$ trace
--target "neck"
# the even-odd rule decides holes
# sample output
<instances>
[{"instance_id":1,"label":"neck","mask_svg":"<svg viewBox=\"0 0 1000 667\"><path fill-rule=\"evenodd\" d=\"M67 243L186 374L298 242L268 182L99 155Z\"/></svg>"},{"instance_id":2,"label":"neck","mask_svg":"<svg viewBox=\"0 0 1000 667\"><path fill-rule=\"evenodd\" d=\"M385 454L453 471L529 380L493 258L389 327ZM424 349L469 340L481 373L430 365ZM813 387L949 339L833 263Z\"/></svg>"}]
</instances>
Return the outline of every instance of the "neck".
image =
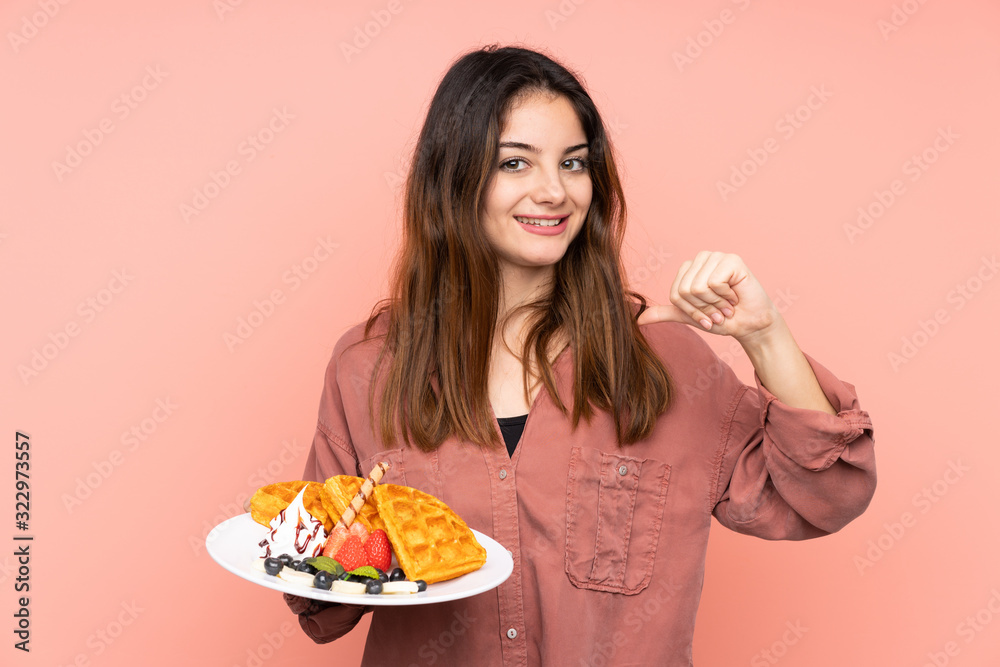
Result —
<instances>
[{"instance_id":1,"label":"neck","mask_svg":"<svg viewBox=\"0 0 1000 667\"><path fill-rule=\"evenodd\" d=\"M530 268L508 266L503 268L502 281L502 292L500 298L500 309L497 323L499 340L494 341L494 345L504 345L500 340L504 340L514 354L521 357L526 328L528 313L520 313L510 320L504 332L499 330L500 323L507 314L519 306L545 295L552 289L554 278L554 266ZM556 342L553 347L550 363L567 344L563 335L557 334Z\"/></svg>"},{"instance_id":2,"label":"neck","mask_svg":"<svg viewBox=\"0 0 1000 667\"><path fill-rule=\"evenodd\" d=\"M530 268L506 266L502 271L502 288L498 316L498 323L505 315L519 306L546 294L552 287L552 281L554 277L554 270L552 266ZM519 317L518 321L524 319Z\"/></svg>"},{"instance_id":3,"label":"neck","mask_svg":"<svg viewBox=\"0 0 1000 667\"><path fill-rule=\"evenodd\" d=\"M507 326L501 331L500 326L507 314L521 306L547 294L552 288L554 276L554 266L538 267L508 266L502 268L502 288L496 326L499 339L496 344L503 345L503 340L514 354L520 356L523 351L523 344L527 331L527 323L529 312L525 311L517 314L507 322Z\"/></svg>"}]
</instances>

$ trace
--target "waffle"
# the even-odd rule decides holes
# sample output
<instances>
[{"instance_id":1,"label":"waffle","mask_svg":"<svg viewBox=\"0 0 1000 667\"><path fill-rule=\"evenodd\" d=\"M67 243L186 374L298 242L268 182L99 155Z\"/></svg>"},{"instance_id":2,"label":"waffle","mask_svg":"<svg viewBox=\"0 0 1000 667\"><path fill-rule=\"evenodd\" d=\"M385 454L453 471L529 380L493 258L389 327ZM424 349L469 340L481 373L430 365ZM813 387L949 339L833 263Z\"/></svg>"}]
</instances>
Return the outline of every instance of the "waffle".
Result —
<instances>
[{"instance_id":1,"label":"waffle","mask_svg":"<svg viewBox=\"0 0 1000 667\"><path fill-rule=\"evenodd\" d=\"M270 522L295 499L303 487L307 487L303 500L303 504L307 511L324 524L324 530L331 530L334 524L334 517L339 517L339 513L331 515L329 511L330 501L328 492L324 489L324 485L317 482L293 481L267 485L258 489L251 498L250 509L253 520L265 526L269 526Z\"/></svg>"},{"instance_id":2,"label":"waffle","mask_svg":"<svg viewBox=\"0 0 1000 667\"><path fill-rule=\"evenodd\" d=\"M424 579L428 584L457 577L480 568L486 562L486 550L479 544L471 530L446 504L437 498L413 488L391 484L381 484L375 487L373 498L400 566L409 580Z\"/></svg>"},{"instance_id":3,"label":"waffle","mask_svg":"<svg viewBox=\"0 0 1000 667\"><path fill-rule=\"evenodd\" d=\"M364 482L363 478L344 475L329 477L323 485L325 492L321 497L331 519L331 530L336 518L341 517ZM372 503L365 503L362 507L355 520L362 524L369 532L379 529L386 530L385 523Z\"/></svg>"}]
</instances>

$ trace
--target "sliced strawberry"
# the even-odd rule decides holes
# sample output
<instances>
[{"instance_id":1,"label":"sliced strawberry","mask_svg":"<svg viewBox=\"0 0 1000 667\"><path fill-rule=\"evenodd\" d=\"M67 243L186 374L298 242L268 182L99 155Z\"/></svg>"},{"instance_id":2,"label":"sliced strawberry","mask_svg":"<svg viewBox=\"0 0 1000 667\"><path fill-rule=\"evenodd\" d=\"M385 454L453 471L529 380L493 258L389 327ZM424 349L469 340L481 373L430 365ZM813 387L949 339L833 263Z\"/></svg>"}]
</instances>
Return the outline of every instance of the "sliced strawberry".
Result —
<instances>
[{"instance_id":1,"label":"sliced strawberry","mask_svg":"<svg viewBox=\"0 0 1000 667\"><path fill-rule=\"evenodd\" d=\"M358 537L354 535L348 535L339 549L332 557L344 567L345 571L350 571L366 564L367 558L363 545Z\"/></svg>"},{"instance_id":2,"label":"sliced strawberry","mask_svg":"<svg viewBox=\"0 0 1000 667\"><path fill-rule=\"evenodd\" d=\"M392 552L391 546L385 531L381 529L375 529L370 535L363 545L367 558L368 564L383 571L388 572L391 566Z\"/></svg>"},{"instance_id":3,"label":"sliced strawberry","mask_svg":"<svg viewBox=\"0 0 1000 667\"><path fill-rule=\"evenodd\" d=\"M341 526L337 526L333 530L325 542L322 555L327 556L332 558L336 552L340 549L346 539L350 534L349 530Z\"/></svg>"},{"instance_id":4,"label":"sliced strawberry","mask_svg":"<svg viewBox=\"0 0 1000 667\"><path fill-rule=\"evenodd\" d=\"M350 533L357 536L361 541L362 543L368 538L369 534L368 530L359 522L356 521L350 525Z\"/></svg>"}]
</instances>

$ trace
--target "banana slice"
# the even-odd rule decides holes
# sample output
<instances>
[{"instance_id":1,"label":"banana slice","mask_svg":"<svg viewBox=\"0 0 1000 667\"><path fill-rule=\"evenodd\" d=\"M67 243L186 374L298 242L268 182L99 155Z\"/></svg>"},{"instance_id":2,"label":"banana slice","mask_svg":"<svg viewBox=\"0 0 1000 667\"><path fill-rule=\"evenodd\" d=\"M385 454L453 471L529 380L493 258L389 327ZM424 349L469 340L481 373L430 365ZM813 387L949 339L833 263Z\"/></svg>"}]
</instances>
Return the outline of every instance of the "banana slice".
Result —
<instances>
[{"instance_id":1,"label":"banana slice","mask_svg":"<svg viewBox=\"0 0 1000 667\"><path fill-rule=\"evenodd\" d=\"M314 579L314 575L304 572L295 571L288 567L283 567L279 572L277 576L281 579L290 583L311 587L313 586Z\"/></svg>"},{"instance_id":2,"label":"banana slice","mask_svg":"<svg viewBox=\"0 0 1000 667\"><path fill-rule=\"evenodd\" d=\"M395 582L387 582L383 583L383 594L414 594L418 592L418 587L416 583L412 581L397 581Z\"/></svg>"},{"instance_id":3,"label":"banana slice","mask_svg":"<svg viewBox=\"0 0 1000 667\"><path fill-rule=\"evenodd\" d=\"M331 592L337 593L363 595L366 593L366 586L364 583L339 580L332 581Z\"/></svg>"}]
</instances>

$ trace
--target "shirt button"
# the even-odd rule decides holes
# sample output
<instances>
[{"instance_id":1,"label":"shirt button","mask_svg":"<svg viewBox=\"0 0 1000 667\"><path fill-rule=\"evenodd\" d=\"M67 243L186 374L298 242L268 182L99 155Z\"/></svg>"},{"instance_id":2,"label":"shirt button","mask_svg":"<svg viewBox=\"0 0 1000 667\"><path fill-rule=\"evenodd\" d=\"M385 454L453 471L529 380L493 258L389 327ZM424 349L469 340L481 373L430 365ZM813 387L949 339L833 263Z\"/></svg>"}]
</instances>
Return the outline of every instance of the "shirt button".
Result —
<instances>
[{"instance_id":1,"label":"shirt button","mask_svg":"<svg viewBox=\"0 0 1000 667\"><path fill-rule=\"evenodd\" d=\"M516 638L517 634L517 633L516 629L512 628L508 629L507 634L508 638L512 639Z\"/></svg>"},{"instance_id":2,"label":"shirt button","mask_svg":"<svg viewBox=\"0 0 1000 667\"><path fill-rule=\"evenodd\" d=\"M502 481L506 478L507 474L506 470L502 468L499 472L499 477Z\"/></svg>"},{"instance_id":3,"label":"shirt button","mask_svg":"<svg viewBox=\"0 0 1000 667\"><path fill-rule=\"evenodd\" d=\"M628 471L627 466L623 464L618 469L619 474L622 476L626 475Z\"/></svg>"}]
</instances>

